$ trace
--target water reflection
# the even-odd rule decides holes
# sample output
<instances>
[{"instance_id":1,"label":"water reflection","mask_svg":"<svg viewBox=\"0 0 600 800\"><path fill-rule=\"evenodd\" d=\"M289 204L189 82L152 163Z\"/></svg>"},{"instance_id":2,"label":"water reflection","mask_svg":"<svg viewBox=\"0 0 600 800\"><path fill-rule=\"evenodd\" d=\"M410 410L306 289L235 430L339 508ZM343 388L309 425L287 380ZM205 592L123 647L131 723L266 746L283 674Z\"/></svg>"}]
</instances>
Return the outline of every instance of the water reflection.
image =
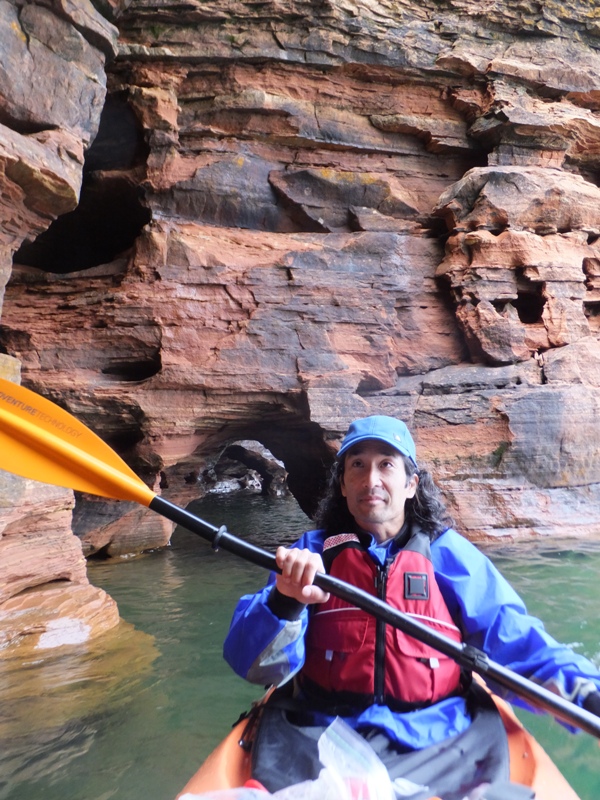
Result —
<instances>
[{"instance_id":1,"label":"water reflection","mask_svg":"<svg viewBox=\"0 0 600 800\"><path fill-rule=\"evenodd\" d=\"M0 798L12 797L15 786L50 780L55 772L69 769L70 763L88 753L110 708L110 714L131 703L145 677L151 674L152 664L158 654L153 638L123 621L114 629L84 645L59 647L33 659L16 656L0 661L0 704L2 711L0 718Z\"/></svg>"}]
</instances>

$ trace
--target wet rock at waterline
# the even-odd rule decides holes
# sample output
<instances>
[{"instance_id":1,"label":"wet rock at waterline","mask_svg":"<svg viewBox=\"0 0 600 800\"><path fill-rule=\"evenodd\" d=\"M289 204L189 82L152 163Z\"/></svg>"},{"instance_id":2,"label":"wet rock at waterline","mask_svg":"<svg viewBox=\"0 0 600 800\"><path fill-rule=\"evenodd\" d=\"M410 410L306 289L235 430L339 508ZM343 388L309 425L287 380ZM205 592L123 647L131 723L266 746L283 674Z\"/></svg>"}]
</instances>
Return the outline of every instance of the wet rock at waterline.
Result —
<instances>
[{"instance_id":1,"label":"wet rock at waterline","mask_svg":"<svg viewBox=\"0 0 600 800\"><path fill-rule=\"evenodd\" d=\"M114 601L105 592L89 584L81 543L72 533L73 491L19 478L6 472L0 472L0 560L2 579L0 583L0 652L6 655L16 649L24 655L74 644L87 644L119 623L118 611Z\"/></svg>"},{"instance_id":2,"label":"wet rock at waterline","mask_svg":"<svg viewBox=\"0 0 600 800\"><path fill-rule=\"evenodd\" d=\"M18 649L23 657L41 656L49 651L73 645L88 645L94 639L117 625L119 620L116 603L103 591L86 583L77 585L67 581L56 581L14 595L0 605L0 649Z\"/></svg>"}]
</instances>

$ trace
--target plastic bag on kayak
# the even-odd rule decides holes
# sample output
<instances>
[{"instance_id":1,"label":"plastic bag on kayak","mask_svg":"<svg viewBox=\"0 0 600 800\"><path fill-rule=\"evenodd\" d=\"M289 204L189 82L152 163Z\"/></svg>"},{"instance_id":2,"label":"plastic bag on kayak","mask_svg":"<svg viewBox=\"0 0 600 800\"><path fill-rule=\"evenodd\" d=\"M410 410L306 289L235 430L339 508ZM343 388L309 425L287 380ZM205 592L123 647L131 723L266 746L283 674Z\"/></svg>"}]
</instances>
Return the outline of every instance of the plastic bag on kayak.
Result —
<instances>
[{"instance_id":1,"label":"plastic bag on kayak","mask_svg":"<svg viewBox=\"0 0 600 800\"><path fill-rule=\"evenodd\" d=\"M368 743L339 717L325 729L318 741L319 759L324 766L316 780L309 780L281 789L273 794L253 788L243 787L213 791L208 793L183 795L179 800L260 800L268 798L279 800L395 800L395 793L385 767Z\"/></svg>"},{"instance_id":2,"label":"plastic bag on kayak","mask_svg":"<svg viewBox=\"0 0 600 800\"><path fill-rule=\"evenodd\" d=\"M327 728L319 738L318 743L319 758L324 767L316 780L306 781L277 791L271 796L280 800L394 800L395 794L385 766L367 742L338 716Z\"/></svg>"}]
</instances>

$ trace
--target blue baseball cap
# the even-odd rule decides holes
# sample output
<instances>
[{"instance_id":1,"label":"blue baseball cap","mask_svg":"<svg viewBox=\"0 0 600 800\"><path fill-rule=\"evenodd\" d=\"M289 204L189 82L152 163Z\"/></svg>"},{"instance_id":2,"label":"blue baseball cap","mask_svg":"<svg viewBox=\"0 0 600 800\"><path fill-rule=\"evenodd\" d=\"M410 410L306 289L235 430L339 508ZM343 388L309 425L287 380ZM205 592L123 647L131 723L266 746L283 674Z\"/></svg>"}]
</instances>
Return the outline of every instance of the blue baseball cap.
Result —
<instances>
[{"instance_id":1,"label":"blue baseball cap","mask_svg":"<svg viewBox=\"0 0 600 800\"><path fill-rule=\"evenodd\" d=\"M375 415L353 421L350 425L337 454L339 459L349 448L365 440L376 440L386 443L410 459L416 467L416 448L412 437L405 423L393 417L381 415Z\"/></svg>"}]
</instances>

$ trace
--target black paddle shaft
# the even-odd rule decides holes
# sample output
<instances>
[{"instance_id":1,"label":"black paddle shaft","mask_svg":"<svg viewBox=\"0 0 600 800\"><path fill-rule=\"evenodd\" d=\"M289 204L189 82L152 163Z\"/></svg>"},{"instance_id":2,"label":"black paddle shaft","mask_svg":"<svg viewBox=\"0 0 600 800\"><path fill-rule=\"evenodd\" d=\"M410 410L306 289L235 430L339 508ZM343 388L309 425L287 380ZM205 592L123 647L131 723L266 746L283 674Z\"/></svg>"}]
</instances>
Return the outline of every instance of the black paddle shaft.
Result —
<instances>
[{"instance_id":1,"label":"black paddle shaft","mask_svg":"<svg viewBox=\"0 0 600 800\"><path fill-rule=\"evenodd\" d=\"M472 671L494 682L561 720L577 727L600 739L600 718L543 687L489 659L484 652L472 646L456 642L372 595L332 576L319 572L315 577L314 584L433 648L456 661L462 668ZM225 526L218 528L159 496L155 496L151 502L149 508L210 542L215 550L221 548L256 565L275 572L280 572L273 554L229 533Z\"/></svg>"}]
</instances>

